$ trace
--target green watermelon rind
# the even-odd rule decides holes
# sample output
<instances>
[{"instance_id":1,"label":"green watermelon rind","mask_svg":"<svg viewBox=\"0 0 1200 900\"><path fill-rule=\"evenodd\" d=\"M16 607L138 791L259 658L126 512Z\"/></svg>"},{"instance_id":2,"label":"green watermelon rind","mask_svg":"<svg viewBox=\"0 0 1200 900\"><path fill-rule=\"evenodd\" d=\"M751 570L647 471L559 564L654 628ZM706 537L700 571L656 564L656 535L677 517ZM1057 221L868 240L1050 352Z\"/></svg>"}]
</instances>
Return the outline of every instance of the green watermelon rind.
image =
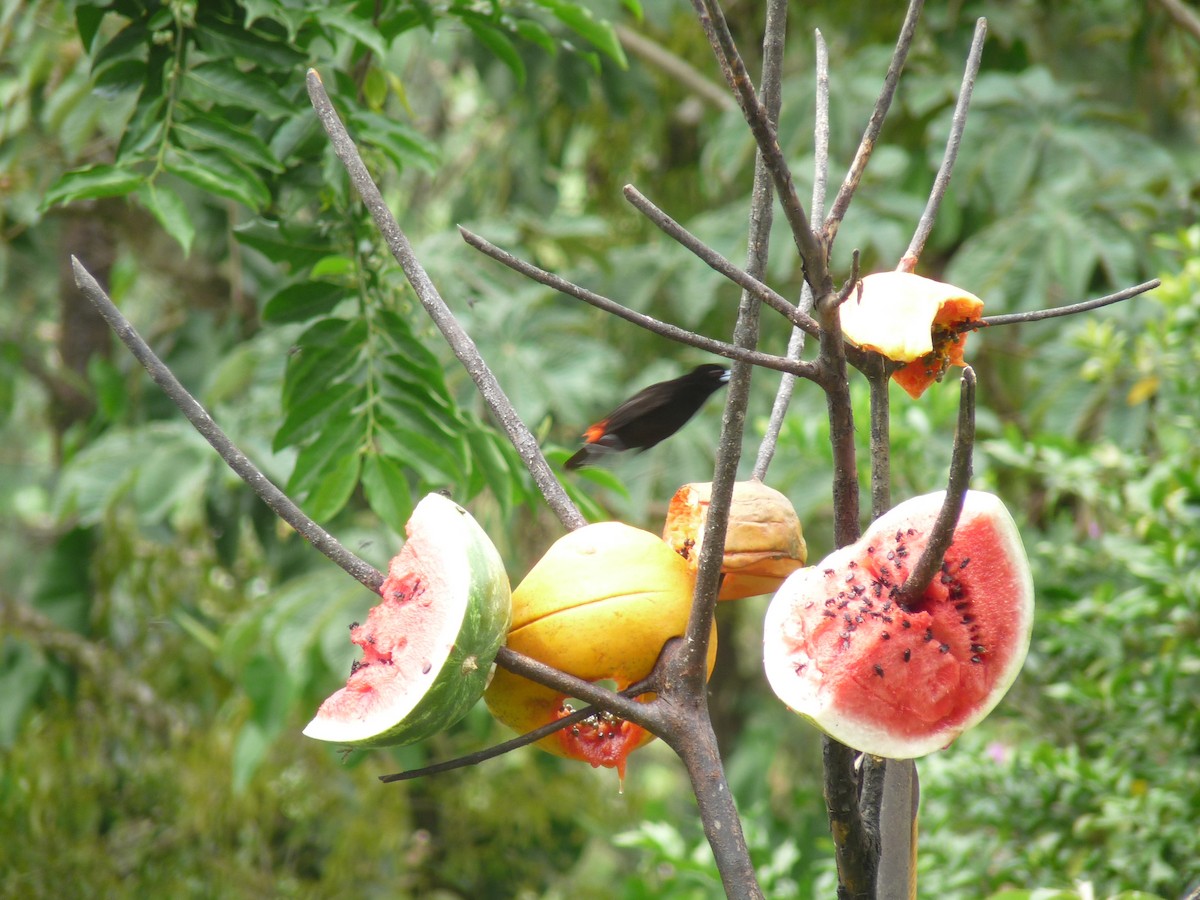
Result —
<instances>
[{"instance_id":1,"label":"green watermelon rind","mask_svg":"<svg viewBox=\"0 0 1200 900\"><path fill-rule=\"evenodd\" d=\"M944 491L912 498L884 514L857 543L836 551L816 566L796 571L779 589L768 608L764 623L764 665L769 683L779 699L826 734L852 748L878 756L899 759L916 758L945 748L964 732L978 724L1000 703L1022 668L1031 640L1034 611L1034 587L1029 563L1015 522L999 497L986 492L968 490L963 515L986 517L1007 557L1014 590L1013 607L1018 614L1021 630L1013 636L1012 652L1007 665L993 683L988 700L980 704L971 715L952 725L917 736L902 737L889 733L885 725L839 711L826 692L814 693L793 674L797 658L790 653L779 636L797 604L809 599L806 591L815 574L830 566L840 573L847 559L854 559L875 533L884 534L907 525L914 515L928 518L930 523L946 497Z\"/></svg>"},{"instance_id":2,"label":"green watermelon rind","mask_svg":"<svg viewBox=\"0 0 1200 900\"><path fill-rule=\"evenodd\" d=\"M461 598L462 616L454 643L422 697L390 727L368 736L354 737L352 727L319 712L304 730L306 736L351 747L367 748L409 745L431 737L460 721L482 696L489 681L496 654L505 641L511 619L511 588L503 561L493 542L468 512L441 494L429 494L417 505L407 527L410 542L417 533L423 542L436 547L438 558L427 562L468 573L466 596ZM442 597L440 603L454 599Z\"/></svg>"}]
</instances>

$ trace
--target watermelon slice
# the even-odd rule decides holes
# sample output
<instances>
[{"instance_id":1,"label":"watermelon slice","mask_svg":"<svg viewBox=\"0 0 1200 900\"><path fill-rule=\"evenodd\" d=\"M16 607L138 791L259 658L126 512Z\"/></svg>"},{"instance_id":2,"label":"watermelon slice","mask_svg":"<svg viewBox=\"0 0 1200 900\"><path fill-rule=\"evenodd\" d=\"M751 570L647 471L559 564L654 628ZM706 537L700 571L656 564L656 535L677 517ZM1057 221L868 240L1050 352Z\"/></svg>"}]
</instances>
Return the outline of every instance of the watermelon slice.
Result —
<instances>
[{"instance_id":1,"label":"watermelon slice","mask_svg":"<svg viewBox=\"0 0 1200 900\"><path fill-rule=\"evenodd\" d=\"M940 572L921 598L904 608L896 601L897 592L926 545L928 534L943 503L944 491L908 500L875 521L858 542L835 552L816 566L800 570L788 578L769 605L764 628L764 663L772 689L788 706L846 745L881 757L912 758L943 748L995 708L1016 677L1028 651L1033 619L1033 579L1016 525L1000 500L992 494L968 490L955 535Z\"/></svg>"},{"instance_id":2,"label":"watermelon slice","mask_svg":"<svg viewBox=\"0 0 1200 900\"><path fill-rule=\"evenodd\" d=\"M348 683L325 700L303 733L312 738L350 746L371 747L410 744L428 737L459 721L484 693L498 648L502 645L511 619L510 586L500 554L470 513L441 494L429 494L418 504L406 526L407 542L389 565L388 576L380 588L382 602L370 610L365 623L350 625L351 641L363 649L362 659L354 661Z\"/></svg>"}]
</instances>

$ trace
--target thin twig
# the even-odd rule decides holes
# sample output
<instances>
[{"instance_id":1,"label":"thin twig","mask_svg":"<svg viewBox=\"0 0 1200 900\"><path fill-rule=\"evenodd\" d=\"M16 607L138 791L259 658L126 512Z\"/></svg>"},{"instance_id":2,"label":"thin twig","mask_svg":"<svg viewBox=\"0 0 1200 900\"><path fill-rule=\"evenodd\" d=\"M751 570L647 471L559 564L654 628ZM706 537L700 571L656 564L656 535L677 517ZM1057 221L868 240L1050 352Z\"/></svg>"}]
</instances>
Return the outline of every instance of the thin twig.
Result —
<instances>
[{"instance_id":1,"label":"thin twig","mask_svg":"<svg viewBox=\"0 0 1200 900\"><path fill-rule=\"evenodd\" d=\"M829 125L829 88L828 51L821 32L817 28L814 32L816 68L814 143L814 174L811 207L814 219L823 218L828 169ZM763 439L760 445L752 476L759 480L764 480L776 449L782 428L791 400L796 378L785 372L781 377ZM799 360L805 345L805 332L796 326L790 334L786 358ZM813 307L813 295L811 286L806 280L803 285L797 311L807 315Z\"/></svg>"},{"instance_id":2,"label":"thin twig","mask_svg":"<svg viewBox=\"0 0 1200 900\"><path fill-rule=\"evenodd\" d=\"M565 728L572 726L603 711L598 706L587 706L522 735L470 754L415 769L378 776L379 782L390 783L406 781L477 765L534 743Z\"/></svg>"},{"instance_id":3,"label":"thin twig","mask_svg":"<svg viewBox=\"0 0 1200 900\"><path fill-rule=\"evenodd\" d=\"M637 724L656 734L661 730L661 716L654 715L654 701L642 703L595 683L574 676L532 658L519 653L505 646L500 648L496 657L496 664L511 672L566 695L599 707ZM652 691L658 665L642 683L652 685L642 690ZM668 653L665 646L663 654Z\"/></svg>"},{"instance_id":4,"label":"thin twig","mask_svg":"<svg viewBox=\"0 0 1200 900\"><path fill-rule=\"evenodd\" d=\"M925 0L911 0L909 5L881 91L850 168L832 205L823 227L824 239L827 246L832 244L875 147L913 40L918 20Z\"/></svg>"},{"instance_id":5,"label":"thin twig","mask_svg":"<svg viewBox=\"0 0 1200 900\"><path fill-rule=\"evenodd\" d=\"M766 368L792 373L798 377L815 378L816 370L812 364L736 347L732 344L712 339L632 310L608 298L586 289L520 259L460 225L459 230L465 242L488 256L531 279L632 323L667 339L708 351L714 354Z\"/></svg>"},{"instance_id":6,"label":"thin twig","mask_svg":"<svg viewBox=\"0 0 1200 900\"><path fill-rule=\"evenodd\" d=\"M77 284L87 299L94 304L109 325L153 379L234 472L246 482L274 513L291 526L317 549L362 584L376 593L383 581L383 574L348 550L304 513L287 495L270 481L232 442L198 401L187 391L170 370L154 353L77 258L71 257Z\"/></svg>"},{"instance_id":7,"label":"thin twig","mask_svg":"<svg viewBox=\"0 0 1200 900\"><path fill-rule=\"evenodd\" d=\"M725 78L736 96L772 179L804 268L805 276L813 286L814 296L821 297L829 289L826 247L814 232L797 194L791 173L778 142L777 132L746 71L744 63L737 49L718 0L691 0Z\"/></svg>"},{"instance_id":8,"label":"thin twig","mask_svg":"<svg viewBox=\"0 0 1200 900\"><path fill-rule=\"evenodd\" d=\"M1158 278L1148 281L1099 298L1065 306L1032 311L985 317L977 321L960 323L958 331L970 331L982 327L992 327L1036 321L1081 313L1126 300L1159 287L1162 283Z\"/></svg>"},{"instance_id":9,"label":"thin twig","mask_svg":"<svg viewBox=\"0 0 1200 900\"><path fill-rule=\"evenodd\" d=\"M670 51L657 42L622 24L616 22L614 29L623 47L642 60L659 69L684 88L711 105L722 111L728 111L737 104L719 84L711 80L685 60Z\"/></svg>"},{"instance_id":10,"label":"thin twig","mask_svg":"<svg viewBox=\"0 0 1200 900\"><path fill-rule=\"evenodd\" d=\"M478 388L482 397L514 446L549 505L565 527L572 529L585 525L586 521L570 499L543 455L536 438L522 421L468 334L461 326L440 295L417 258L409 241L392 214L331 102L315 69L309 69L306 80L310 99L337 155L346 169L352 183L370 212L391 253L400 265L418 298Z\"/></svg>"},{"instance_id":11,"label":"thin twig","mask_svg":"<svg viewBox=\"0 0 1200 900\"><path fill-rule=\"evenodd\" d=\"M923 595L942 565L945 553L953 540L954 534L970 483L975 432L975 373L970 366L964 368L961 381L959 414L945 499L932 528L926 546L895 599L900 606L907 608Z\"/></svg>"},{"instance_id":12,"label":"thin twig","mask_svg":"<svg viewBox=\"0 0 1200 900\"><path fill-rule=\"evenodd\" d=\"M752 366L736 361L733 366L723 415L708 512L704 528L693 604L685 637L686 668L692 680L691 689L701 694L707 673L705 664L716 602L720 570L723 562L727 525L742 447L752 371ZM746 274L757 282L763 278L767 266L773 210L772 181L761 150L757 152L749 215ZM776 125L781 103L781 78L786 18L786 0L770 0L764 31L764 53L761 95L770 123ZM760 302L750 291L742 290L734 331L734 345L747 350L756 350L760 329Z\"/></svg>"},{"instance_id":13,"label":"thin twig","mask_svg":"<svg viewBox=\"0 0 1200 900\"><path fill-rule=\"evenodd\" d=\"M884 357L879 355L876 368L869 369L866 373L870 394L870 430L872 521L890 508L890 373Z\"/></svg>"},{"instance_id":14,"label":"thin twig","mask_svg":"<svg viewBox=\"0 0 1200 900\"><path fill-rule=\"evenodd\" d=\"M793 325L814 337L819 331L819 327L814 319L806 313L801 312L785 298L764 284L759 276L739 268L691 233L631 185L627 185L623 192L627 200L661 230L694 254L712 268L787 318Z\"/></svg>"},{"instance_id":15,"label":"thin twig","mask_svg":"<svg viewBox=\"0 0 1200 900\"><path fill-rule=\"evenodd\" d=\"M953 169L966 125L969 107L981 61L983 45L987 32L987 19L980 17L977 22L954 112L943 158L924 211L908 248L897 266L898 271L913 272L934 225L942 201L949 186Z\"/></svg>"}]
</instances>

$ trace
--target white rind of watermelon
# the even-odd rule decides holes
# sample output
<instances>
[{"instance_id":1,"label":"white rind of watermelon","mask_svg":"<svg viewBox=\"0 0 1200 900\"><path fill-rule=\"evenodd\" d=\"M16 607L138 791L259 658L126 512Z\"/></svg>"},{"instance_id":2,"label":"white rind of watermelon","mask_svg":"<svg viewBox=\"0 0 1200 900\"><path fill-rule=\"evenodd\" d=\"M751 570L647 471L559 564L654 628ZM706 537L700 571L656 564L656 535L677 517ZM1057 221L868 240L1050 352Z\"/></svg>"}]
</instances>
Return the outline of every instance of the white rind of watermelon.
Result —
<instances>
[{"instance_id":1,"label":"white rind of watermelon","mask_svg":"<svg viewBox=\"0 0 1200 900\"><path fill-rule=\"evenodd\" d=\"M772 599L764 624L764 664L769 683L782 701L830 736L855 749L888 758L915 758L943 748L991 713L1016 678L1027 654L1032 629L1034 594L1031 571L1016 525L1000 499L989 493L968 490L953 542L944 557L945 563L920 602L903 611L891 598L920 556L945 497L945 491L909 499L875 521L859 541L790 576Z\"/></svg>"},{"instance_id":2,"label":"white rind of watermelon","mask_svg":"<svg viewBox=\"0 0 1200 900\"><path fill-rule=\"evenodd\" d=\"M430 493L418 504L406 525L407 542L389 564L388 576L380 588L381 603L371 609L365 623L351 625L351 640L363 649L362 658L356 662L346 685L326 699L303 733L308 737L350 746L381 747L415 743L449 727L463 717L484 693L498 648L503 644L512 617L510 584L501 558L491 540L468 512L443 495Z\"/></svg>"}]
</instances>

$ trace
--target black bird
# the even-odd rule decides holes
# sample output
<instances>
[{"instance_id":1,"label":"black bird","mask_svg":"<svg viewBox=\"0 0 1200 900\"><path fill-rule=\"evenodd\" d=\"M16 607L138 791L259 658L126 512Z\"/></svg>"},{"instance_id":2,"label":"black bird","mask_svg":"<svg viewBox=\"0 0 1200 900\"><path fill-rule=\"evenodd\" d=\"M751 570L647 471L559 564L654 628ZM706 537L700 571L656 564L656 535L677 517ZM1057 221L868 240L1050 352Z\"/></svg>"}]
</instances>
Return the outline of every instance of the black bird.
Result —
<instances>
[{"instance_id":1,"label":"black bird","mask_svg":"<svg viewBox=\"0 0 1200 900\"><path fill-rule=\"evenodd\" d=\"M680 377L648 386L623 403L583 433L585 445L564 463L567 469L576 469L590 464L604 454L634 449L644 450L654 446L680 429L699 409L710 395L728 382L731 371L719 365L705 364Z\"/></svg>"}]
</instances>

